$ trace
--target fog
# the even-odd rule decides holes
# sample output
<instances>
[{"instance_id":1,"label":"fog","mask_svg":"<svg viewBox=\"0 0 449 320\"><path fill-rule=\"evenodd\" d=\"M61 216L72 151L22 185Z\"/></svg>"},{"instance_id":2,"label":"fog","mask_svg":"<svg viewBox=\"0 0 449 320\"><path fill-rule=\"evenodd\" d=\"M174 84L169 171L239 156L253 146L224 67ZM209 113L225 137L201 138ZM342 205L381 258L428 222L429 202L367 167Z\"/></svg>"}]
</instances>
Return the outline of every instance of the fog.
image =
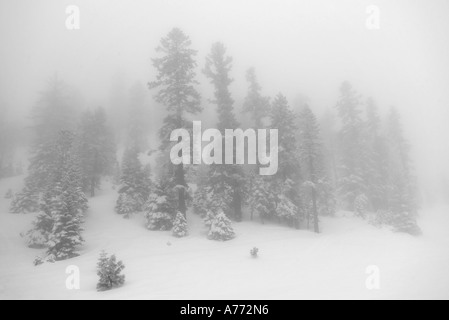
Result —
<instances>
[{"instance_id":1,"label":"fog","mask_svg":"<svg viewBox=\"0 0 449 320\"><path fill-rule=\"evenodd\" d=\"M0 101L7 109L3 119L25 129L29 124L29 115L48 79L56 74L77 91L83 102L83 108L110 107L114 81L121 79L127 88L138 82L145 84L156 77L151 62L160 39L174 27L180 27L191 39L193 48L197 50L198 73L206 119L216 108L207 101L212 97L212 88L201 72L212 42L222 41L233 59L231 92L238 108L241 104L247 91L245 72L250 67L255 67L264 94L273 98L278 92L284 93L292 105L306 96L311 107L320 114L327 109L334 109L340 84L347 79L363 96L375 98L384 115L390 106L395 106L401 113L406 134L412 146L413 161L424 202L449 198L443 191L444 180L449 178L449 146L448 139L449 101L449 44L447 37L449 30L449 3L445 1L355 1L278 1L256 0L244 1L188 0L170 1L53 0L31 1L18 0L0 2ZM80 30L66 29L66 8L70 4L80 8ZM151 100L152 92L146 90L152 117L149 122L156 133L163 109ZM371 5L378 6L380 15L379 29L371 30L365 25L369 15L366 8Z\"/></svg>"}]
</instances>

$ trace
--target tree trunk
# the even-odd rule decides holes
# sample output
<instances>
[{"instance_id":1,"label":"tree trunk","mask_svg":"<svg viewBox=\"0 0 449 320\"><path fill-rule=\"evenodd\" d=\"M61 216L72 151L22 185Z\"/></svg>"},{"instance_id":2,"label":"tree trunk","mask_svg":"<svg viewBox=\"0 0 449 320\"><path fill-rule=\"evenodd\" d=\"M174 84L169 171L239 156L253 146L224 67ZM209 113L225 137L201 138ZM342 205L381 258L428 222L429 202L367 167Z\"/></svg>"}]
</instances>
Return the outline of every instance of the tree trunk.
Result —
<instances>
[{"instance_id":1,"label":"tree trunk","mask_svg":"<svg viewBox=\"0 0 449 320\"><path fill-rule=\"evenodd\" d=\"M234 189L233 198L234 215L235 219L237 222L241 222L242 220L242 198L240 188L236 186Z\"/></svg>"},{"instance_id":2,"label":"tree trunk","mask_svg":"<svg viewBox=\"0 0 449 320\"><path fill-rule=\"evenodd\" d=\"M314 229L315 233L319 233L319 225L317 208L316 191L314 187L312 190L313 214L314 216Z\"/></svg>"},{"instance_id":3,"label":"tree trunk","mask_svg":"<svg viewBox=\"0 0 449 320\"><path fill-rule=\"evenodd\" d=\"M313 208L314 226L314 231L319 234L319 228L318 213L317 208L316 183L314 165L313 160L314 159L310 158L310 166L311 180L313 184L312 189L312 204Z\"/></svg>"}]
</instances>

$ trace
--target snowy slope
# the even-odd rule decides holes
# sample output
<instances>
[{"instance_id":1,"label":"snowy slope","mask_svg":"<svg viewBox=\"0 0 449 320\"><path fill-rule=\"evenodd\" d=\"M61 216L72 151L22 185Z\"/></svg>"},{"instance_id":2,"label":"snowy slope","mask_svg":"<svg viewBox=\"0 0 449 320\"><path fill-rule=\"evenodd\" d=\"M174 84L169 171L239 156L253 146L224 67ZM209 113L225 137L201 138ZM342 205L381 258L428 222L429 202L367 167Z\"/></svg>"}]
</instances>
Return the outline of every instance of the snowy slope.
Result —
<instances>
[{"instance_id":1,"label":"snowy slope","mask_svg":"<svg viewBox=\"0 0 449 320\"><path fill-rule=\"evenodd\" d=\"M262 225L257 221L247 221L234 225L237 235L236 239L223 243L207 240L206 232L200 219L191 213L188 217L191 236L177 240L168 232L148 232L143 225L143 217L137 216L130 220L125 220L113 213L117 193L106 186L102 194L90 201L90 209L85 226L86 244L80 257L67 261L33 267L32 262L42 251L27 248L18 234L30 227L34 215L13 215L8 213L9 200L2 199L8 188L20 190L21 178L0 180L0 299L222 299L276 299L353 298L358 299L407 298L449 298L449 208L437 208L426 210L420 223L425 234L418 238L375 228L356 218L342 214L335 218L327 218L322 221L323 234L318 235L305 231L299 231L276 225ZM96 263L102 249L114 254L125 263L126 283L124 287L108 292L97 293L95 289L97 280ZM81 273L81 290L68 290L66 286L66 268L70 265L79 266ZM380 271L380 290L368 290L365 284L367 277L366 268L372 265L378 266ZM249 252L256 245L259 249L259 259L251 258Z\"/></svg>"}]
</instances>

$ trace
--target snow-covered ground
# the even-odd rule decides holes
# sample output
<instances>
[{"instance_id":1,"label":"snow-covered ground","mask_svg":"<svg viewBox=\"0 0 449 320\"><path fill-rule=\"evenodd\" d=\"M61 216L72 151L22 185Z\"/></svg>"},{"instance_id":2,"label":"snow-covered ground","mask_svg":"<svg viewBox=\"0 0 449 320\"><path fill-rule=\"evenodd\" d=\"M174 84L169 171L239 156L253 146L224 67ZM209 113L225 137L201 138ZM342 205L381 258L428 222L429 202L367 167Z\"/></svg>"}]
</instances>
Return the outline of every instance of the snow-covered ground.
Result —
<instances>
[{"instance_id":1,"label":"snow-covered ground","mask_svg":"<svg viewBox=\"0 0 449 320\"><path fill-rule=\"evenodd\" d=\"M224 243L207 240L206 232L200 219L191 213L188 217L190 230L190 237L179 239L173 238L169 232L151 232L144 228L142 216L136 216L130 220L125 220L114 213L115 191L107 187L98 197L90 200L90 209L85 226L85 244L80 257L67 261L34 267L32 262L42 251L27 248L19 233L29 228L34 215L14 215L8 213L9 200L2 199L9 187L18 192L21 185L21 178L0 180L0 299L286 299L313 299L317 298L358 299L449 299L449 208L442 207L424 210L420 222L424 235L417 238L404 234L398 234L376 228L359 219L341 214L336 218L322 218L323 233L318 235L311 232L294 230L278 225L262 225L257 221L247 221L234 225L237 236L234 240ZM104 249L125 262L126 283L124 287L107 292L96 293L96 265L99 254ZM66 268L72 264L80 268L81 290L67 290L66 285ZM366 272L369 266L377 266L380 273L380 289L370 291L365 284L369 276ZM249 251L255 246L259 248L259 259L251 258Z\"/></svg>"}]
</instances>

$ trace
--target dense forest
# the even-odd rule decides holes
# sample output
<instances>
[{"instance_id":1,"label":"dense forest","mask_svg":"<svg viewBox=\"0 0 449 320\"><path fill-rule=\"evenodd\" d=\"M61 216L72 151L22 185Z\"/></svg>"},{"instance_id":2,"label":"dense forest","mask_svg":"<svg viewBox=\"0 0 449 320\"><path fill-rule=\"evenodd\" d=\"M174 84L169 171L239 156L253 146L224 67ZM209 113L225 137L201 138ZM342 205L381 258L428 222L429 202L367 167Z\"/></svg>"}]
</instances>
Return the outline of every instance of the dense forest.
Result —
<instances>
[{"instance_id":1,"label":"dense forest","mask_svg":"<svg viewBox=\"0 0 449 320\"><path fill-rule=\"evenodd\" d=\"M250 68L246 72L247 92L243 104L236 103L231 90L233 58L222 42L213 43L205 61L199 61L191 40L182 30L175 28L162 38L152 59L152 72L148 76L147 86L137 83L127 90L118 84L111 97L111 105L82 111L71 91L60 77L52 77L44 88L30 115L32 124L29 149L29 164L23 190L15 193L11 191L5 196L11 199L10 212L15 214L38 213L32 229L22 235L31 248L46 248L46 255L37 259L35 263L63 260L77 256L83 241L83 222L89 209L89 198L95 197L106 181L113 183L117 192L116 214L127 218L143 213L148 231L171 230L175 238L188 235L189 226L188 211L201 216L208 230L207 237L212 240L226 241L236 237L233 225L244 220L252 220L321 233L320 216L332 216L339 210L350 211L368 223L415 235L422 233L416 222L418 208L417 191L409 145L402 129L400 115L394 107L386 114L381 114L374 97L362 97L350 82L344 81L339 88L339 98L325 113L319 114L310 103L291 104L282 92L273 97L267 96L257 78L257 70ZM192 120L202 119L205 108L215 110L214 127L224 134L225 129L249 128L262 129L278 129L279 168L275 176L258 175L261 162L254 165L195 165L173 164L168 155L175 142L170 142L170 133L178 128L192 129ZM25 171L20 163L11 161L15 148L10 137L16 134L13 125L4 122L3 114L0 118L0 177L19 175ZM201 71L213 91L213 97L204 97L200 94L198 76ZM150 126L152 113L163 113L165 117L157 129ZM150 146L149 136L158 130L159 147ZM145 101L145 90L149 90L154 98L152 102ZM154 160L154 165L141 160L148 157ZM250 122L240 123L243 114Z\"/></svg>"}]
</instances>

